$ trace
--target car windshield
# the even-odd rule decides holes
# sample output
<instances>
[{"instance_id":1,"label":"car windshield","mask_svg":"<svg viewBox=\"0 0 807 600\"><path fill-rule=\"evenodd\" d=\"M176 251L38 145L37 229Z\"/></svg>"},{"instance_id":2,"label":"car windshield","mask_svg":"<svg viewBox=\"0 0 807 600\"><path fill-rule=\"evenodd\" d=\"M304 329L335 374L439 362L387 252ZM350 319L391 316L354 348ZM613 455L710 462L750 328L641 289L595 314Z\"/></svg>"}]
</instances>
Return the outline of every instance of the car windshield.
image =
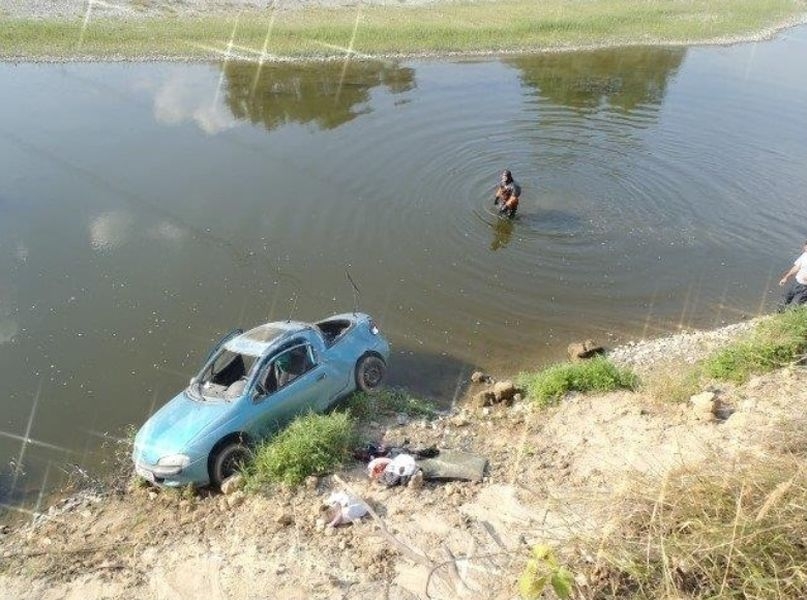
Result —
<instances>
[{"instance_id":1,"label":"car windshield","mask_svg":"<svg viewBox=\"0 0 807 600\"><path fill-rule=\"evenodd\" d=\"M205 398L214 398L230 400L241 397L259 357L249 354L236 352L221 347L198 375L194 384L190 386L190 390L198 399Z\"/></svg>"}]
</instances>

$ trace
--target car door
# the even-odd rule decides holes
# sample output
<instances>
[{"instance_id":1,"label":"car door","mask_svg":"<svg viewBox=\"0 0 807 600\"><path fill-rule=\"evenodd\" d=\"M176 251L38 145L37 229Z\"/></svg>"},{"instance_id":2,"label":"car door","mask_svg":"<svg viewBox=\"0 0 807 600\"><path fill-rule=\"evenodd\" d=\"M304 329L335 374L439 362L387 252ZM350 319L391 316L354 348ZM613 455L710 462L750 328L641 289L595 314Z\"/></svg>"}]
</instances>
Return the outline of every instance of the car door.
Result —
<instances>
[{"instance_id":1,"label":"car door","mask_svg":"<svg viewBox=\"0 0 807 600\"><path fill-rule=\"evenodd\" d=\"M251 428L261 437L266 437L284 427L297 416L311 411L321 412L325 405L333 379L322 365L317 363L316 355L308 342L302 342L279 352L260 368L253 402L255 411Z\"/></svg>"}]
</instances>

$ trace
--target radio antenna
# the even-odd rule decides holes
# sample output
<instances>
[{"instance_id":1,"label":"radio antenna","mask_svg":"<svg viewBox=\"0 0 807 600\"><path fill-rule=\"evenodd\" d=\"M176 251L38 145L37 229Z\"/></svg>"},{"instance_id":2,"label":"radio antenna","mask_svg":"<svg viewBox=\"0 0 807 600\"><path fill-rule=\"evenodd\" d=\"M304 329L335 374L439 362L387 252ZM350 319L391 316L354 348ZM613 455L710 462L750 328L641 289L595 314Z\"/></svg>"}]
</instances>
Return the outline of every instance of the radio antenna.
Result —
<instances>
[{"instance_id":1,"label":"radio antenna","mask_svg":"<svg viewBox=\"0 0 807 600\"><path fill-rule=\"evenodd\" d=\"M357 285L351 276L348 269L346 267L345 272L346 276L351 285L353 289L354 302L354 306L353 315L355 316L358 311L358 307L360 296L360 291Z\"/></svg>"},{"instance_id":2,"label":"radio antenna","mask_svg":"<svg viewBox=\"0 0 807 600\"><path fill-rule=\"evenodd\" d=\"M292 304L289 316L287 320L287 323L291 321L296 310L297 306L298 294L297 290L295 290L291 299L292 303Z\"/></svg>"}]
</instances>

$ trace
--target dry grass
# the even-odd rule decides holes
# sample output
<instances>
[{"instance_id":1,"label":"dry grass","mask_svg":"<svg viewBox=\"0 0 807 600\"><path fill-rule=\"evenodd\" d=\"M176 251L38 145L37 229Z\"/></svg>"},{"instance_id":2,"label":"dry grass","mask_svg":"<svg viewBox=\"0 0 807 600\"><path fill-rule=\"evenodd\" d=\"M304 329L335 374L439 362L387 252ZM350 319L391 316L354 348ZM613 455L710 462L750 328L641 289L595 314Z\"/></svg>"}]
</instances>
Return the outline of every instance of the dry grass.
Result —
<instances>
[{"instance_id":1,"label":"dry grass","mask_svg":"<svg viewBox=\"0 0 807 600\"><path fill-rule=\"evenodd\" d=\"M656 401L675 404L688 401L690 397L702 390L702 376L700 367L683 363L672 362L655 366L651 377L643 378L643 391Z\"/></svg>"},{"instance_id":2,"label":"dry grass","mask_svg":"<svg viewBox=\"0 0 807 600\"><path fill-rule=\"evenodd\" d=\"M588 580L584 596L594 598L803 598L807 597L807 519L807 473L803 457L776 455L755 456L728 466L717 460L698 466L685 468L667 475L660 484L642 481L619 507L620 515L615 525L591 552L597 556L594 566L586 568Z\"/></svg>"}]
</instances>

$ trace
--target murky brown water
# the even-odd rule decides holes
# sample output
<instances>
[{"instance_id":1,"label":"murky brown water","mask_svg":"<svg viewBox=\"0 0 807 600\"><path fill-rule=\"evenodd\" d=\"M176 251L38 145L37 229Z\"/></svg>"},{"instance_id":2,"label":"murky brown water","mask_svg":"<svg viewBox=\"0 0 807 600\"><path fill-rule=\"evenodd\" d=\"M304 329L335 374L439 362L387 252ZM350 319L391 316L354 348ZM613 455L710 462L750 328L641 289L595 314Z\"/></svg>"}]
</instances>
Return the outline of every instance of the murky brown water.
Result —
<instances>
[{"instance_id":1,"label":"murky brown water","mask_svg":"<svg viewBox=\"0 0 807 600\"><path fill-rule=\"evenodd\" d=\"M394 345L392 380L449 402L473 366L509 372L559 358L570 340L588 336L607 342L690 327L708 327L771 309L779 293L774 284L805 238L803 217L807 172L807 30L800 27L768 43L701 49L633 49L478 61L294 66L133 64L0 66L0 410L0 486L6 502L51 486L69 464L99 466L101 435L144 418L185 384L213 339L227 329L290 316L312 320L354 306L346 266L361 288L360 307L376 316ZM502 222L491 211L492 185L503 167L511 168L524 189L518 220ZM26 476L12 475L21 458Z\"/></svg>"}]
</instances>

